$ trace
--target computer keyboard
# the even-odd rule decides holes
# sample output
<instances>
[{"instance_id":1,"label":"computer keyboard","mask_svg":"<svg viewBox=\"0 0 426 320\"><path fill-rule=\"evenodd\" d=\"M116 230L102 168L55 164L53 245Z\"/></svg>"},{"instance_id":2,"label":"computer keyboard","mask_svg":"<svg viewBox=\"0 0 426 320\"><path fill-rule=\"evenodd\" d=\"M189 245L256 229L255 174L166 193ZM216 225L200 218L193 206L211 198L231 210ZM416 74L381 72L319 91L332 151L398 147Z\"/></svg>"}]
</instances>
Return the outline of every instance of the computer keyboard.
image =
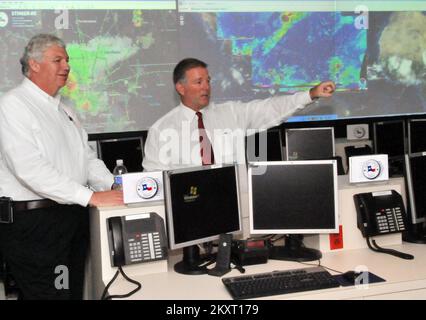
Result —
<instances>
[{"instance_id":1,"label":"computer keyboard","mask_svg":"<svg viewBox=\"0 0 426 320\"><path fill-rule=\"evenodd\" d=\"M291 293L337 287L340 286L330 273L321 267L310 267L297 269L281 271L275 271L250 275L222 278L224 284L231 295L235 299L244 299Z\"/></svg>"}]
</instances>

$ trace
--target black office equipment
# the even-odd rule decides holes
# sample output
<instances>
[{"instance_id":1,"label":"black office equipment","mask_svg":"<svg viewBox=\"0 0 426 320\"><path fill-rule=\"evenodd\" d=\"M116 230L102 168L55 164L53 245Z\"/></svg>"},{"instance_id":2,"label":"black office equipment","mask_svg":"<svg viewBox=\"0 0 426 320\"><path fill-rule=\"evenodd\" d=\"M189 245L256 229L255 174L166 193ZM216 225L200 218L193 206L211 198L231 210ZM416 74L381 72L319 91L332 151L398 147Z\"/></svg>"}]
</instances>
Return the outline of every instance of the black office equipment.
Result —
<instances>
[{"instance_id":1,"label":"black office equipment","mask_svg":"<svg viewBox=\"0 0 426 320\"><path fill-rule=\"evenodd\" d=\"M166 259L167 255L167 243L165 233L164 220L157 214L152 212L150 213L134 214L126 216L121 216L111 217L107 219L108 235L110 250L111 262L112 266L120 266L137 263Z\"/></svg>"},{"instance_id":2,"label":"black office equipment","mask_svg":"<svg viewBox=\"0 0 426 320\"><path fill-rule=\"evenodd\" d=\"M408 242L419 243L426 243L426 155L420 154L405 155L405 178L407 194L407 212L408 216L407 223L407 229L403 234L403 240Z\"/></svg>"},{"instance_id":3,"label":"black office equipment","mask_svg":"<svg viewBox=\"0 0 426 320\"><path fill-rule=\"evenodd\" d=\"M261 239L249 239L245 240L234 240L232 244L232 261L236 264L242 266L260 264L267 263L269 255L269 245L267 240Z\"/></svg>"},{"instance_id":4,"label":"black office equipment","mask_svg":"<svg viewBox=\"0 0 426 320\"><path fill-rule=\"evenodd\" d=\"M286 160L336 160L337 164L337 169L338 175L344 175L345 173L341 157L335 155L334 131L334 127L323 127L319 128L312 128L290 129L286 129Z\"/></svg>"},{"instance_id":5,"label":"black office equipment","mask_svg":"<svg viewBox=\"0 0 426 320\"><path fill-rule=\"evenodd\" d=\"M321 256L321 252L304 247L302 240L303 234L314 233L338 233L337 174L336 161L328 160L313 160L309 161L254 162L249 164L249 190L250 230L251 234L285 234L285 246L278 246L275 242L269 252L269 259L304 261L318 260Z\"/></svg>"},{"instance_id":6,"label":"black office equipment","mask_svg":"<svg viewBox=\"0 0 426 320\"><path fill-rule=\"evenodd\" d=\"M208 270L209 275L217 276L221 276L231 271L230 263L231 265L231 252L232 238L232 234L221 234L219 238L218 245L218 250L216 260L216 264L214 268Z\"/></svg>"},{"instance_id":7,"label":"black office equipment","mask_svg":"<svg viewBox=\"0 0 426 320\"><path fill-rule=\"evenodd\" d=\"M408 119L408 153L411 154L426 152L426 119Z\"/></svg>"},{"instance_id":8,"label":"black office equipment","mask_svg":"<svg viewBox=\"0 0 426 320\"><path fill-rule=\"evenodd\" d=\"M343 165L342 157L340 156L333 156L335 157L330 157L323 159L317 159L320 160L334 160L336 161L337 169L337 174L340 175L345 175L345 171Z\"/></svg>"},{"instance_id":9,"label":"black office equipment","mask_svg":"<svg viewBox=\"0 0 426 320\"><path fill-rule=\"evenodd\" d=\"M329 159L335 157L334 128L332 127L321 127L317 128L307 128L287 129L285 130L286 150L286 160L308 160Z\"/></svg>"},{"instance_id":10,"label":"black office equipment","mask_svg":"<svg viewBox=\"0 0 426 320\"><path fill-rule=\"evenodd\" d=\"M207 166L192 168L171 170L166 172L164 176L167 218L170 248L175 249L183 248L183 260L174 266L175 271L184 274L203 274L208 272L207 265L215 261L212 254L201 255L198 245L219 239L221 234L233 234L241 231L238 187L236 166L232 165L220 166Z\"/></svg>"},{"instance_id":11,"label":"black office equipment","mask_svg":"<svg viewBox=\"0 0 426 320\"><path fill-rule=\"evenodd\" d=\"M365 145L361 146L347 146L343 149L345 149L345 154L347 158L354 156L367 155L372 154L373 152L372 148L368 145Z\"/></svg>"},{"instance_id":12,"label":"black office equipment","mask_svg":"<svg viewBox=\"0 0 426 320\"><path fill-rule=\"evenodd\" d=\"M392 121L386 121L378 122L374 123L373 129L374 133L374 154L388 154L388 157L391 158L400 157L404 155L406 150L405 135L405 122L402 120L396 120Z\"/></svg>"},{"instance_id":13,"label":"black office equipment","mask_svg":"<svg viewBox=\"0 0 426 320\"><path fill-rule=\"evenodd\" d=\"M389 161L389 176L398 176L402 175L404 170L403 157L407 150L406 146L405 131L405 122L402 120L396 120L392 121L375 122L373 126L374 138L374 154L387 154Z\"/></svg>"},{"instance_id":14,"label":"black office equipment","mask_svg":"<svg viewBox=\"0 0 426 320\"><path fill-rule=\"evenodd\" d=\"M361 276L363 272L357 272L355 271L351 270L342 274L342 277L347 281L352 284L355 284L356 280Z\"/></svg>"},{"instance_id":15,"label":"black office equipment","mask_svg":"<svg viewBox=\"0 0 426 320\"><path fill-rule=\"evenodd\" d=\"M248 162L255 161L280 161L284 160L283 157L282 134L280 128L271 128L273 129L263 130L252 135L246 136L246 157Z\"/></svg>"},{"instance_id":16,"label":"black office equipment","mask_svg":"<svg viewBox=\"0 0 426 320\"><path fill-rule=\"evenodd\" d=\"M403 201L401 195L394 190L390 190L388 191L372 192L356 194L354 196L354 200L357 213L357 225L362 233L363 237L365 237L369 248L374 251L393 255L405 259L413 259L413 256L395 250L380 248L374 239L370 244L370 237L386 234L402 232L406 230L405 222L406 216Z\"/></svg>"},{"instance_id":17,"label":"black office equipment","mask_svg":"<svg viewBox=\"0 0 426 320\"><path fill-rule=\"evenodd\" d=\"M384 234L401 232L405 230L405 218L404 205L402 201L402 197L394 190L386 191L363 193L354 195L357 213L357 224L364 237L371 236L375 236Z\"/></svg>"},{"instance_id":18,"label":"black office equipment","mask_svg":"<svg viewBox=\"0 0 426 320\"><path fill-rule=\"evenodd\" d=\"M97 147L98 157L103 160L108 169L112 172L116 164L116 159L122 159L129 173L130 172L142 172L143 149L144 145L142 137L128 137L126 138L115 138L100 140L97 141Z\"/></svg>"},{"instance_id":19,"label":"black office equipment","mask_svg":"<svg viewBox=\"0 0 426 320\"><path fill-rule=\"evenodd\" d=\"M123 216L115 216L107 219L107 225L108 239L110 251L111 265L118 268L114 275L105 287L100 300L105 300L121 298L127 298L142 288L141 283L127 276L122 267L126 265L165 259L167 258L167 242L165 234L164 220L155 212L134 214ZM134 289L125 294L113 295L108 294L109 289L120 273L125 280L136 285Z\"/></svg>"},{"instance_id":20,"label":"black office equipment","mask_svg":"<svg viewBox=\"0 0 426 320\"><path fill-rule=\"evenodd\" d=\"M345 150L346 162L347 168L349 168L349 158L353 156L357 156L373 154L373 152L372 148L368 145L365 145L361 146L347 146L343 149Z\"/></svg>"},{"instance_id":21,"label":"black office equipment","mask_svg":"<svg viewBox=\"0 0 426 320\"><path fill-rule=\"evenodd\" d=\"M311 267L305 268L281 271L275 271L250 275L239 276L235 277L223 278L222 281L231 295L235 299L245 299L298 292L339 287L339 284L328 271L321 267Z\"/></svg>"},{"instance_id":22,"label":"black office equipment","mask_svg":"<svg viewBox=\"0 0 426 320\"><path fill-rule=\"evenodd\" d=\"M386 280L378 276L371 272L367 271L357 271L352 270L336 275L334 275L334 278L338 281L341 286L345 287L357 285L366 285L381 282L385 282Z\"/></svg>"}]
</instances>

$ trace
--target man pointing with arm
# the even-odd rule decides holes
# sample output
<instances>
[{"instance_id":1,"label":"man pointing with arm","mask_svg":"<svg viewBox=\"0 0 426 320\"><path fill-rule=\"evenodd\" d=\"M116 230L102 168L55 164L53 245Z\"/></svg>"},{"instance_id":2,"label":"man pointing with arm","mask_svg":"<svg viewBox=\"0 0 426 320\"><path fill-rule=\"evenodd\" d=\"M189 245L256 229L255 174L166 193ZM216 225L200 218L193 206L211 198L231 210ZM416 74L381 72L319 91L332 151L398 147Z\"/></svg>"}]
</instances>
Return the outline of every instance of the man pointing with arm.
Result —
<instances>
[{"instance_id":1,"label":"man pointing with arm","mask_svg":"<svg viewBox=\"0 0 426 320\"><path fill-rule=\"evenodd\" d=\"M176 90L179 95L181 103L160 119L150 128L145 146L145 156L143 162L144 170L150 171L157 170L166 170L214 163L218 164L223 163L245 162L244 137L248 129L266 129L281 123L295 112L302 109L316 99L322 97L331 97L335 90L335 84L331 81L325 81L314 87L307 92L301 92L288 96L277 96L262 100L255 100L245 103L237 101L230 101L219 104L210 102L211 95L210 76L205 62L193 58L187 58L178 63L174 69L173 78Z\"/></svg>"}]
</instances>

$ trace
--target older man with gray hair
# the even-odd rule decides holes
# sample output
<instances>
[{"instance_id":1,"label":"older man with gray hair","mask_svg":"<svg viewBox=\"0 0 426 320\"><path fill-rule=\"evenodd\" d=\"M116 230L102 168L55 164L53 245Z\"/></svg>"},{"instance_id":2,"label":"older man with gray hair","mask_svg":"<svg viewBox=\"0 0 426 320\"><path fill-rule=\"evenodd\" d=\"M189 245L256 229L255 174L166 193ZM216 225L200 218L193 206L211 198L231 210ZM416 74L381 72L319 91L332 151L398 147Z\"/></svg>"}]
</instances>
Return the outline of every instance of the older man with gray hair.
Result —
<instances>
[{"instance_id":1,"label":"older man with gray hair","mask_svg":"<svg viewBox=\"0 0 426 320\"><path fill-rule=\"evenodd\" d=\"M56 36L45 34L40 34L31 38L20 61L25 78L20 85L3 95L0 100L0 196L9 201L13 211L13 220L0 225L0 245L4 258L22 293L22 299L82 299L85 257L88 245L88 206L119 205L123 203L122 192L111 190L113 177L104 164L88 146L87 134L80 124L74 113L61 102L59 91L66 83L70 70L69 59L64 42Z\"/></svg>"}]
</instances>

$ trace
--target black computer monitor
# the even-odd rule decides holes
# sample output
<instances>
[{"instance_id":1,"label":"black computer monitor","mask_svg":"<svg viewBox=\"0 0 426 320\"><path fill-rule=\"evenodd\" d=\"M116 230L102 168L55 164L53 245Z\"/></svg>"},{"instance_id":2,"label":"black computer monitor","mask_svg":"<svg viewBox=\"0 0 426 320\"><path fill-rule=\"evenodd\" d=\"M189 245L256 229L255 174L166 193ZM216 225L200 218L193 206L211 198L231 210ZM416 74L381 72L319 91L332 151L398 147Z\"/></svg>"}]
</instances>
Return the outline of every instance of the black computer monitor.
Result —
<instances>
[{"instance_id":1,"label":"black computer monitor","mask_svg":"<svg viewBox=\"0 0 426 320\"><path fill-rule=\"evenodd\" d=\"M100 140L97 141L97 145L98 157L103 160L108 169L112 172L116 164L116 159L122 159L124 164L129 172L139 172L143 171L142 167L143 153L143 137L127 137L125 138L115 138Z\"/></svg>"},{"instance_id":2,"label":"black computer monitor","mask_svg":"<svg viewBox=\"0 0 426 320\"><path fill-rule=\"evenodd\" d=\"M281 129L277 128L272 128L274 129L263 130L255 133L255 134L247 136L246 141L246 153L248 162L259 161L280 161L284 160L283 155L282 134Z\"/></svg>"},{"instance_id":3,"label":"black computer monitor","mask_svg":"<svg viewBox=\"0 0 426 320\"><path fill-rule=\"evenodd\" d=\"M293 160L305 160L328 159L333 158L335 154L334 131L334 127L322 127L318 128L307 128L287 129L285 130L286 148L286 159L290 161Z\"/></svg>"},{"instance_id":4,"label":"black computer monitor","mask_svg":"<svg viewBox=\"0 0 426 320\"><path fill-rule=\"evenodd\" d=\"M273 246L270 251L270 259L301 261L318 260L322 254L317 250L306 248L302 244L303 234L338 233L338 218L337 169L335 160L313 160L307 161L257 162L249 163L249 186L250 232L254 234L286 234L285 246Z\"/></svg>"},{"instance_id":5,"label":"black computer monitor","mask_svg":"<svg viewBox=\"0 0 426 320\"><path fill-rule=\"evenodd\" d=\"M175 271L184 274L201 274L206 273L207 269L204 264L207 260L211 260L211 256L201 256L197 245L218 239L221 234L241 232L240 211L237 172L236 166L232 165L218 166L210 166L166 171L164 175L166 206L170 249L183 248L183 260L175 265Z\"/></svg>"},{"instance_id":6,"label":"black computer monitor","mask_svg":"<svg viewBox=\"0 0 426 320\"><path fill-rule=\"evenodd\" d=\"M407 206L409 219L408 220L409 227L408 228L408 234L404 234L404 240L406 241L418 243L426 243L426 154L407 155L405 157L405 178L407 189L407 199L408 197Z\"/></svg>"},{"instance_id":7,"label":"black computer monitor","mask_svg":"<svg viewBox=\"0 0 426 320\"><path fill-rule=\"evenodd\" d=\"M409 119L408 122L408 150L409 154L419 153L422 152L426 152L426 119Z\"/></svg>"},{"instance_id":8,"label":"black computer monitor","mask_svg":"<svg viewBox=\"0 0 426 320\"><path fill-rule=\"evenodd\" d=\"M374 137L374 154L388 154L389 159L402 158L406 152L405 133L405 122L402 120L395 120L393 121L386 121L378 122L374 123L373 127Z\"/></svg>"}]
</instances>

